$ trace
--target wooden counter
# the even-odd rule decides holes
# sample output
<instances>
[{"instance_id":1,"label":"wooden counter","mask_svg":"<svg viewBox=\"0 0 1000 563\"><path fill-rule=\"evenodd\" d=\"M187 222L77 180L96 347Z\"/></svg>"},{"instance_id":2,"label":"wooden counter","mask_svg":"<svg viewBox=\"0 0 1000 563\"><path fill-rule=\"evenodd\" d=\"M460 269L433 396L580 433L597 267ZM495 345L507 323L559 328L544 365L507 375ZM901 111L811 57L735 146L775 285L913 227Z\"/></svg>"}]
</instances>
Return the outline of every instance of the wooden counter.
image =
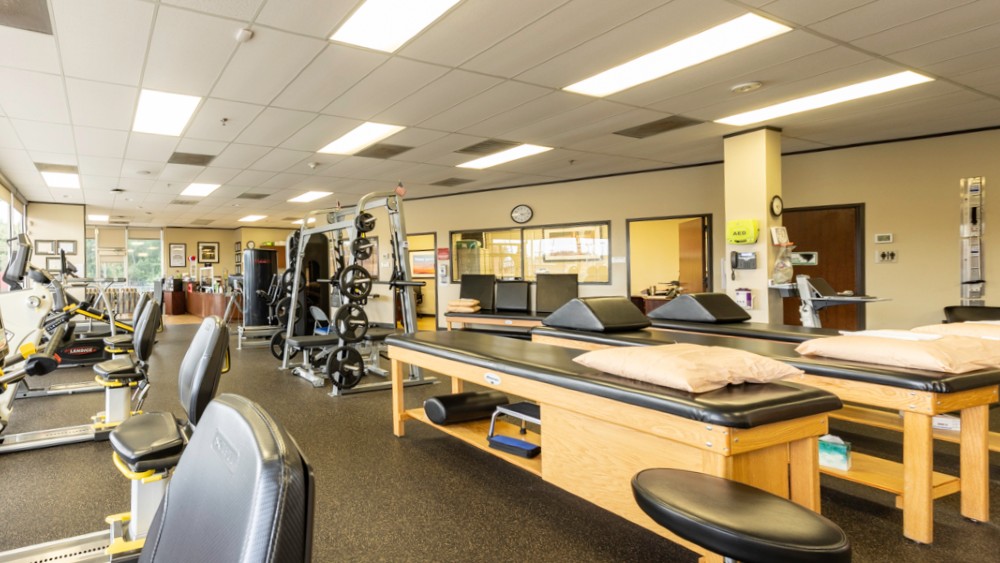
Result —
<instances>
[{"instance_id":1,"label":"wooden counter","mask_svg":"<svg viewBox=\"0 0 1000 563\"><path fill-rule=\"evenodd\" d=\"M229 300L229 296L225 294L208 293L198 292L185 292L187 313L199 317L206 317L212 315L224 317L227 304ZM240 310L234 311L233 320L241 320Z\"/></svg>"}]
</instances>

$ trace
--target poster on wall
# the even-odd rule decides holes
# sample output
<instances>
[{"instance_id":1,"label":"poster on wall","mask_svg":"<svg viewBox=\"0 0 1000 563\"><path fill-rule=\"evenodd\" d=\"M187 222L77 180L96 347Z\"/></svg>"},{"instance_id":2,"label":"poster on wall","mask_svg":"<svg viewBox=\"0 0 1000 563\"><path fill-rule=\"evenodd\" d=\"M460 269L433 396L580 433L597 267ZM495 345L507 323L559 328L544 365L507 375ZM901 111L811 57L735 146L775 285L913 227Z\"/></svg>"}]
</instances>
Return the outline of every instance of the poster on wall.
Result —
<instances>
[{"instance_id":1,"label":"poster on wall","mask_svg":"<svg viewBox=\"0 0 1000 563\"><path fill-rule=\"evenodd\" d=\"M186 266L186 243L171 243L169 246L169 267L174 268L182 268Z\"/></svg>"},{"instance_id":2,"label":"poster on wall","mask_svg":"<svg viewBox=\"0 0 1000 563\"><path fill-rule=\"evenodd\" d=\"M410 251L409 255L410 265L410 273L413 278L423 278L434 277L435 273L435 251L431 250L422 250L420 251Z\"/></svg>"}]
</instances>

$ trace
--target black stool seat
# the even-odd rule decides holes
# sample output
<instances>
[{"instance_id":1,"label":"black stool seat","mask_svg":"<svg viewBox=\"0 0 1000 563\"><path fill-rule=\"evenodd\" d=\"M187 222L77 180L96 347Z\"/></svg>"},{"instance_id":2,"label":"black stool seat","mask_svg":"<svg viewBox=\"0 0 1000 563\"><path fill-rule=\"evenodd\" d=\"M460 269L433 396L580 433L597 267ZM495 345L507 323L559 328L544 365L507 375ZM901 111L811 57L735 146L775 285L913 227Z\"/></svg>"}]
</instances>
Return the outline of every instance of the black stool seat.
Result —
<instances>
[{"instance_id":1,"label":"black stool seat","mask_svg":"<svg viewBox=\"0 0 1000 563\"><path fill-rule=\"evenodd\" d=\"M340 337L334 334L328 335L311 335L295 336L287 339L287 342L293 347L303 349L317 348L333 346L337 346L340 341Z\"/></svg>"},{"instance_id":2,"label":"black stool seat","mask_svg":"<svg viewBox=\"0 0 1000 563\"><path fill-rule=\"evenodd\" d=\"M133 472L142 472L151 469L162 469L176 465L184 448L185 442L175 417L170 412L158 412L154 413L146 413L132 417L122 423L110 434L109 439L114 450Z\"/></svg>"},{"instance_id":3,"label":"black stool seat","mask_svg":"<svg viewBox=\"0 0 1000 563\"><path fill-rule=\"evenodd\" d=\"M842 530L826 518L786 499L744 484L704 474L674 469L650 469L639 472L632 480L633 493L640 508L655 521L677 535L711 551L747 563L848 563L851 559L850 544Z\"/></svg>"},{"instance_id":4,"label":"black stool seat","mask_svg":"<svg viewBox=\"0 0 1000 563\"><path fill-rule=\"evenodd\" d=\"M363 340L371 342L375 342L384 341L387 336L397 333L396 330L388 328L380 328L377 327L373 328L369 328L364 335Z\"/></svg>"},{"instance_id":5,"label":"black stool seat","mask_svg":"<svg viewBox=\"0 0 1000 563\"><path fill-rule=\"evenodd\" d=\"M143 377L138 368L135 362L131 357L123 356L95 364L93 370L106 381L119 380L126 380L140 379Z\"/></svg>"}]
</instances>

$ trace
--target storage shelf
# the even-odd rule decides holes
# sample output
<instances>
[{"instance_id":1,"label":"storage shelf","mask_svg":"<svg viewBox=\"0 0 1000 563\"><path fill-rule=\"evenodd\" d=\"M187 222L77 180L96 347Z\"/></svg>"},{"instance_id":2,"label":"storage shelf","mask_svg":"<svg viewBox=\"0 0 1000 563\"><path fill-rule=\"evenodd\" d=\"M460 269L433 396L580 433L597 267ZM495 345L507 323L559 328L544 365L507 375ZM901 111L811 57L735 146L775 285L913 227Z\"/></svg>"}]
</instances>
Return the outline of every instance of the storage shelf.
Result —
<instances>
[{"instance_id":1,"label":"storage shelf","mask_svg":"<svg viewBox=\"0 0 1000 563\"><path fill-rule=\"evenodd\" d=\"M820 466L820 472L829 475L872 487L898 495L902 494L904 490L903 477L903 465L900 463L852 451L851 458L851 469L847 471ZM960 481L958 477L936 472L932 472L932 491L931 495L934 499L958 492L960 488Z\"/></svg>"},{"instance_id":2,"label":"storage shelf","mask_svg":"<svg viewBox=\"0 0 1000 563\"><path fill-rule=\"evenodd\" d=\"M538 476L542 476L541 467L542 455L530 459L503 452L489 447L487 440L490 423L489 419L448 425L438 425L429 420L421 407L404 411L410 418L420 421L478 448L496 456ZM526 434L520 434L520 427L497 419L496 426L496 433L514 437L541 446L541 436L529 430Z\"/></svg>"},{"instance_id":3,"label":"storage shelf","mask_svg":"<svg viewBox=\"0 0 1000 563\"><path fill-rule=\"evenodd\" d=\"M902 432L903 428L902 418L897 413L849 405L845 405L841 410L829 413L831 418L847 421L893 431ZM933 429L933 435L935 439L955 443L960 443L960 433L957 431L937 429ZM988 439L989 450L993 452L1000 452L1000 433L990 431Z\"/></svg>"}]
</instances>

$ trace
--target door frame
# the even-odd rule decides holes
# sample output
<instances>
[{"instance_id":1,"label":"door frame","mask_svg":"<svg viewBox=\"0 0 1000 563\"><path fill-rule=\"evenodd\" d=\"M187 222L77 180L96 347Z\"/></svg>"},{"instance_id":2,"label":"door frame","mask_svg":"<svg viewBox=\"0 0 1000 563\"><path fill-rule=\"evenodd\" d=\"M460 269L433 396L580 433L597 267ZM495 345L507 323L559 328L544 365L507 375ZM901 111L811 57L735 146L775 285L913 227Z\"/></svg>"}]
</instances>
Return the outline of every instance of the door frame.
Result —
<instances>
[{"instance_id":1,"label":"door frame","mask_svg":"<svg viewBox=\"0 0 1000 563\"><path fill-rule=\"evenodd\" d=\"M435 307L434 312L435 324L436 326L439 312L438 286L437 269L438 265L437 248L437 231L429 231L427 232L406 233L405 237L416 236L429 236L433 237L434 264L434 276L428 280L428 283L434 285L435 295ZM409 255L408 255L402 259L409 261ZM407 252L412 251L407 243ZM411 278L412 276L412 272L410 272Z\"/></svg>"},{"instance_id":2,"label":"door frame","mask_svg":"<svg viewBox=\"0 0 1000 563\"><path fill-rule=\"evenodd\" d=\"M636 222L701 218L704 232L702 239L702 251L705 258L705 281L704 286L706 292L712 292L714 276L713 267L714 261L712 257L713 240L712 213L696 214L634 218L627 218L625 223L626 245L626 293L631 294L631 234L630 229L631 223Z\"/></svg>"},{"instance_id":3,"label":"door frame","mask_svg":"<svg viewBox=\"0 0 1000 563\"><path fill-rule=\"evenodd\" d=\"M857 217L855 228L855 287L857 292L862 295L866 294L865 279L866 281L865 236L865 203L855 203L851 204L843 204L786 208L783 212L810 211L818 211L836 209L854 209ZM858 306L857 318L859 326L867 328L867 308L863 303Z\"/></svg>"}]
</instances>

